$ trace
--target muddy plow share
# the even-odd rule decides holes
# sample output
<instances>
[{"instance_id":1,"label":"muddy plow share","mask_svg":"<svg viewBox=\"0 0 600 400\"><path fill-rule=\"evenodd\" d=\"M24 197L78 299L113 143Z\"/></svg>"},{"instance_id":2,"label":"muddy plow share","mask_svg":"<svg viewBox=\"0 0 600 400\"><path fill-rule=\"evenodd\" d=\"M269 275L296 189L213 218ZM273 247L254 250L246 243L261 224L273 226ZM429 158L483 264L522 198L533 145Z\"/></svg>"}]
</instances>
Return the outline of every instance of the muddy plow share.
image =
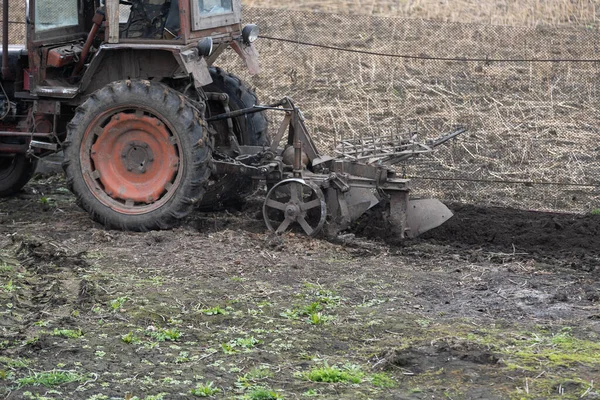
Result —
<instances>
[{"instance_id":1,"label":"muddy plow share","mask_svg":"<svg viewBox=\"0 0 600 400\"><path fill-rule=\"evenodd\" d=\"M383 206L390 233L401 238L413 238L442 224L452 217L452 212L438 199L409 200L410 180L397 176L394 165L419 155L432 152L435 147L463 133L465 129L461 128L425 144L397 136L361 138L350 140L342 140L336 145L333 156L321 154L317 148L307 129L301 112L288 97L277 103L267 106L258 106L219 115L208 119L209 122L267 110L284 111L285 116L270 147L236 146L236 154L216 154L215 161L218 174L243 174L253 178L265 180L269 189L263 204L263 218L268 229L281 234L295 227L313 237L323 230L328 235L334 235L348 228L369 210L376 206Z\"/></svg>"}]
</instances>

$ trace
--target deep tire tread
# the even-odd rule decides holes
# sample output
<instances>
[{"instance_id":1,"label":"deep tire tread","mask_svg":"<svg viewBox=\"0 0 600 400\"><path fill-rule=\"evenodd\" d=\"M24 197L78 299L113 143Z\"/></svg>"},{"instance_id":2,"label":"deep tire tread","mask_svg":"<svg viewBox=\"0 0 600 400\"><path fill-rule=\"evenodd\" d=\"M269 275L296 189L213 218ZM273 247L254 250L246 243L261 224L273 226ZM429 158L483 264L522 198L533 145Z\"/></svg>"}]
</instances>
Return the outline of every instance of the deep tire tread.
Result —
<instances>
[{"instance_id":1,"label":"deep tire tread","mask_svg":"<svg viewBox=\"0 0 600 400\"><path fill-rule=\"evenodd\" d=\"M67 185L71 191L75 193L77 204L89 213L91 218L110 228L125 230L144 231L170 228L192 211L194 204L198 202L204 192L203 185L209 178L212 149L208 146L199 149L194 144L206 137L201 122L197 117L198 113L191 104L175 92L162 84L143 80L127 80L112 83L94 93L84 104L77 108L75 116L68 125L67 139L64 143L65 160L63 164L67 179ZM114 106L121 101L128 104L138 101L148 107L150 103L157 103L153 105L175 127L182 147L183 162L187 165L183 179L172 198L160 207L143 214L122 214L111 209L99 201L91 192L84 180L80 165L79 150L82 138L87 126L94 116Z\"/></svg>"}]
</instances>

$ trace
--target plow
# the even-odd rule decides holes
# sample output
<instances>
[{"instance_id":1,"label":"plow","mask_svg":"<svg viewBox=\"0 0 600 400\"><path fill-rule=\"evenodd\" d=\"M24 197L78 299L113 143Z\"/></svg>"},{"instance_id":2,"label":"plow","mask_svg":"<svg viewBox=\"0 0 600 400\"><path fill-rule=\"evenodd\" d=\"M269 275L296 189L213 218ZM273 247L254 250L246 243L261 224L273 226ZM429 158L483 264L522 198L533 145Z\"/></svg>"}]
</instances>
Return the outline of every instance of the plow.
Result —
<instances>
[{"instance_id":1,"label":"plow","mask_svg":"<svg viewBox=\"0 0 600 400\"><path fill-rule=\"evenodd\" d=\"M440 225L452 216L452 212L437 199L409 199L410 180L398 176L393 166L417 156L432 152L434 148L463 133L465 129L461 128L424 144L398 135L362 137L352 140L342 140L335 147L335 157L322 154L311 137L301 112L290 98L284 98L278 103L266 106L257 106L208 118L209 122L267 110L277 111L285 114L271 145L264 149L235 145L240 155L233 159L215 161L218 171L225 173L244 174L254 179L265 180L269 189L263 204L262 213L267 229L281 234L295 226L308 236L315 236L325 228L326 234L332 236L347 229L369 209L379 206L385 209L391 233L401 238L413 238L424 232Z\"/></svg>"},{"instance_id":2,"label":"plow","mask_svg":"<svg viewBox=\"0 0 600 400\"><path fill-rule=\"evenodd\" d=\"M310 134L301 111L288 96L275 104L261 105L253 91L236 76L217 67L218 59L230 49L242 59L251 75L259 72L258 54L253 43L258 39L258 25L241 25L241 0L29 0L25 13L26 36L24 44L9 41L9 2L3 2L2 70L0 84L0 197L15 195L33 176L39 159L61 151L67 186L90 217L108 228L139 231L171 228L196 208L219 209L226 203L247 197L256 182L265 182L268 189L262 208L266 228L279 234L294 229L312 237L322 232L332 236L349 228L371 208L383 208L391 233L402 238L412 238L445 222L453 213L437 199L410 199L410 180L398 175L393 166L428 152L463 132L462 128L425 143L396 135L341 138L330 155L321 153ZM283 119L277 130L269 134L266 113L279 113Z\"/></svg>"}]
</instances>

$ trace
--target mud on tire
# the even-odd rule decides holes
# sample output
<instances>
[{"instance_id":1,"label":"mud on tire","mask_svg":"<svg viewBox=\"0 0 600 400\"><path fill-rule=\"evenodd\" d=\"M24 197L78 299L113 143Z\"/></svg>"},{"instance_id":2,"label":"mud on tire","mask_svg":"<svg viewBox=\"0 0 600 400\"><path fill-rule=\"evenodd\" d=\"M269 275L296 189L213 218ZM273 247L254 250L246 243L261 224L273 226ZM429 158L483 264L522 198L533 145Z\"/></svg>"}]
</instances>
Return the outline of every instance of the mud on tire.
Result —
<instances>
[{"instance_id":1,"label":"mud on tire","mask_svg":"<svg viewBox=\"0 0 600 400\"><path fill-rule=\"evenodd\" d=\"M67 139L64 144L65 159L63 164L69 188L76 196L78 204L89 213L92 218L110 228L139 231L170 228L187 215L204 194L204 188L211 171L212 159L211 141L206 137L204 123L197 109L180 94L160 83L138 80L127 80L112 83L94 93L78 108L74 117L67 127Z\"/></svg>"}]
</instances>

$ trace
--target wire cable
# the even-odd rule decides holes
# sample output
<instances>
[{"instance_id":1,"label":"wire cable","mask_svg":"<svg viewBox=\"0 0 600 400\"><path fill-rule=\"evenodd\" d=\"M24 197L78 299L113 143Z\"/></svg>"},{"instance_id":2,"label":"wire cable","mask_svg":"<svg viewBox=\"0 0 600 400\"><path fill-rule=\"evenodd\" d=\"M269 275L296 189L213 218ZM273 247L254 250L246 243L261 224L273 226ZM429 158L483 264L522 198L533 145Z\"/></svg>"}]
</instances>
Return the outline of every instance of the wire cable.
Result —
<instances>
[{"instance_id":1,"label":"wire cable","mask_svg":"<svg viewBox=\"0 0 600 400\"><path fill-rule=\"evenodd\" d=\"M284 42L307 46L339 51L361 54L395 58L420 60L443 61L476 62L492 63L493 62L505 62L509 63L524 62L540 63L555 62L588 63L600 63L600 59L498 59L485 57L485 58L448 57L423 56L407 55L394 54L352 49L333 46L275 37L265 36L261 35L260 38L268 40Z\"/></svg>"}]
</instances>

